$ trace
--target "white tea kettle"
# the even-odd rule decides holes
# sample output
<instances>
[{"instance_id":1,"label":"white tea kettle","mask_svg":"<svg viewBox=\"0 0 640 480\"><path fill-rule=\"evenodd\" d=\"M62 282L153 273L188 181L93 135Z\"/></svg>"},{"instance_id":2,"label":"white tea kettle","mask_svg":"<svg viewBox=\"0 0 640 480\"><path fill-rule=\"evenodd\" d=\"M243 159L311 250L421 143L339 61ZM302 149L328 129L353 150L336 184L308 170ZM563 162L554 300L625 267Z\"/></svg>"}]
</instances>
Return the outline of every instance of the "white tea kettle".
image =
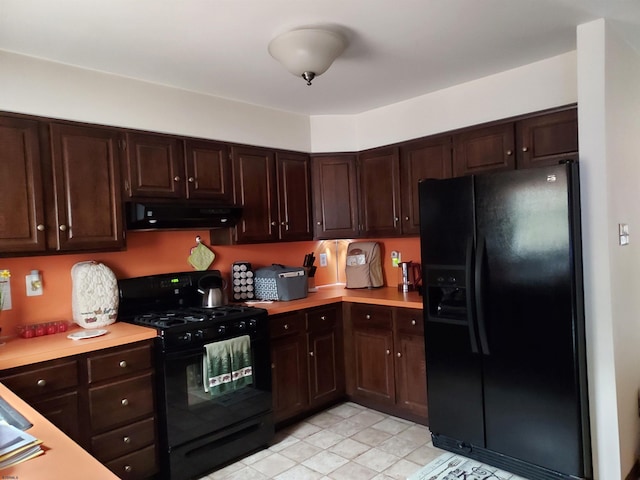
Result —
<instances>
[{"instance_id":1,"label":"white tea kettle","mask_svg":"<svg viewBox=\"0 0 640 480\"><path fill-rule=\"evenodd\" d=\"M226 281L218 275L205 275L198 280L198 292L203 295L202 303L202 307L207 308L212 308L228 304L227 296L225 291L226 287Z\"/></svg>"}]
</instances>

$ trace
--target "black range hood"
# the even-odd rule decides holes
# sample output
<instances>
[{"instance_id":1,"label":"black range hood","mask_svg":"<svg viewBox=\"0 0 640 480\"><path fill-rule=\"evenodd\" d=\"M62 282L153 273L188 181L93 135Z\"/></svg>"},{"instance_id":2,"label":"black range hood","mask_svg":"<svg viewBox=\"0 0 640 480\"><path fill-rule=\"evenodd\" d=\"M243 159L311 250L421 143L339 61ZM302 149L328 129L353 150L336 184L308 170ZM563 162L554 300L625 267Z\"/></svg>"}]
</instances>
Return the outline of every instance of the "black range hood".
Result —
<instances>
[{"instance_id":1,"label":"black range hood","mask_svg":"<svg viewBox=\"0 0 640 480\"><path fill-rule=\"evenodd\" d=\"M235 226L241 216L242 207L236 206L224 206L208 203L171 203L149 202L126 202L126 224L128 230L190 229L201 229L224 228Z\"/></svg>"}]
</instances>

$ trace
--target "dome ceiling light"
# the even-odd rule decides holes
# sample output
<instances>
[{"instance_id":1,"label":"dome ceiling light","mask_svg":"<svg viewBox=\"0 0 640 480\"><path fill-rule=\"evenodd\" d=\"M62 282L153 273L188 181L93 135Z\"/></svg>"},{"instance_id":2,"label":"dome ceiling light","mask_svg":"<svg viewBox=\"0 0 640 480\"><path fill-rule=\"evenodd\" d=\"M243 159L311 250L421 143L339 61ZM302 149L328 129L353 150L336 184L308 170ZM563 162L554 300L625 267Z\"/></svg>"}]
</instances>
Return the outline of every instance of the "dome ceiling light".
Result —
<instances>
[{"instance_id":1,"label":"dome ceiling light","mask_svg":"<svg viewBox=\"0 0 640 480\"><path fill-rule=\"evenodd\" d=\"M293 75L302 77L310 86L312 80L326 71L337 57L343 52L347 45L346 39L340 34L333 31L317 28L302 28L285 33L275 38L269 43L268 50L272 57L276 59Z\"/></svg>"}]
</instances>

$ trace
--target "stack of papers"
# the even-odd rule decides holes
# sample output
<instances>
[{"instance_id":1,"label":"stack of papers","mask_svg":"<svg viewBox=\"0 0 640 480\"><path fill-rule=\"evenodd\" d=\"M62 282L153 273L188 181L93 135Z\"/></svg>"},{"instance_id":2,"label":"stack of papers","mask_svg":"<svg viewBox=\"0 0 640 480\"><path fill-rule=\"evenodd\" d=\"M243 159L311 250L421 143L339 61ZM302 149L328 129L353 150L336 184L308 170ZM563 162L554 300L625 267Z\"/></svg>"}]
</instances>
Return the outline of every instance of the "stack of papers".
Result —
<instances>
[{"instance_id":1,"label":"stack of papers","mask_svg":"<svg viewBox=\"0 0 640 480\"><path fill-rule=\"evenodd\" d=\"M42 441L19 429L2 421L0 424L0 470L12 466L37 456L44 452L41 447Z\"/></svg>"}]
</instances>

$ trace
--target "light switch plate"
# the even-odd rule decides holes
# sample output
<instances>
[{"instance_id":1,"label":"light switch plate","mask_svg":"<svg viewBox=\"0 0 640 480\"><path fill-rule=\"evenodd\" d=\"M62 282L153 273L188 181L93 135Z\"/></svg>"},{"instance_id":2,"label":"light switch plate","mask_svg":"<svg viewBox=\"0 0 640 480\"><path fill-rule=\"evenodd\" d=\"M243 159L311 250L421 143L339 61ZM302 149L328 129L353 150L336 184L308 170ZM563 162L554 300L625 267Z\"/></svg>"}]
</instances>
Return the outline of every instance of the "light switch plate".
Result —
<instances>
[{"instance_id":1,"label":"light switch plate","mask_svg":"<svg viewBox=\"0 0 640 480\"><path fill-rule=\"evenodd\" d=\"M327 267L328 262L327 261L327 254L325 253L320 253L319 256L319 263L320 267Z\"/></svg>"},{"instance_id":2,"label":"light switch plate","mask_svg":"<svg viewBox=\"0 0 640 480\"><path fill-rule=\"evenodd\" d=\"M619 223L618 226L619 245L624 246L629 244L629 229L628 224Z\"/></svg>"}]
</instances>

